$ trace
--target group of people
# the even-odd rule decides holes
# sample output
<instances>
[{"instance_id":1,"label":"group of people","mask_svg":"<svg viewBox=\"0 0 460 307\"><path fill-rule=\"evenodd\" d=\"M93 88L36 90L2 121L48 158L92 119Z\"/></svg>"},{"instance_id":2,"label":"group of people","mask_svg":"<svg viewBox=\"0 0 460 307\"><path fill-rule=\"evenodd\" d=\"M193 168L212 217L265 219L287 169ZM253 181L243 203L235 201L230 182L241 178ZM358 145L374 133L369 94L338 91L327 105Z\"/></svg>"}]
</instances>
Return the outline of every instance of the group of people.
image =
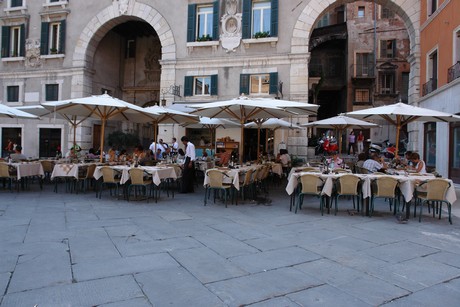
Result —
<instances>
[{"instance_id":1,"label":"group of people","mask_svg":"<svg viewBox=\"0 0 460 307\"><path fill-rule=\"evenodd\" d=\"M358 135L355 135L355 132L352 130L348 136L348 154L359 154L363 152L364 150L364 136L362 131L360 131Z\"/></svg>"},{"instance_id":2,"label":"group of people","mask_svg":"<svg viewBox=\"0 0 460 307\"><path fill-rule=\"evenodd\" d=\"M421 159L419 154L411 151L407 151L403 158L397 157L392 162L393 166L397 169L404 169L416 173L425 174L427 173L426 166L425 162ZM366 169L371 173L378 172L385 172L390 167L389 163L385 162L384 158L377 153L372 153L369 157L364 153L360 153L358 156L358 161L356 164L357 166L362 167Z\"/></svg>"}]
</instances>

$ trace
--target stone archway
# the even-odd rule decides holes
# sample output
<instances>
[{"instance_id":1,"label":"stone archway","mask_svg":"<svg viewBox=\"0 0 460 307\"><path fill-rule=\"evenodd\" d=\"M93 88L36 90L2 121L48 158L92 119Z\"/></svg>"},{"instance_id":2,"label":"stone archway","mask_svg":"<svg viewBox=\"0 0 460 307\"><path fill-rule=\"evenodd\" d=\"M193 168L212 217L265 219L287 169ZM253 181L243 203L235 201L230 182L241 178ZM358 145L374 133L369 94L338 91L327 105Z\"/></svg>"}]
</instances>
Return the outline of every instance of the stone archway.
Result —
<instances>
[{"instance_id":1,"label":"stone archway","mask_svg":"<svg viewBox=\"0 0 460 307\"><path fill-rule=\"evenodd\" d=\"M293 34L291 40L291 54L302 54L307 55L305 60L291 65L290 83L291 91L297 93L298 96L304 99L308 97L308 87L305 86L305 78L308 78L309 42L313 29L314 23L323 12L338 5L353 2L352 0L311 0L305 7L301 13L294 27ZM419 97L420 49L419 43L420 39L419 35L420 5L419 0L375 0L376 4L384 5L390 8L404 20L409 36L411 48L411 53L409 60L411 67L409 81L409 103L416 101ZM300 71L307 72L307 75L299 76Z\"/></svg>"},{"instance_id":2,"label":"stone archway","mask_svg":"<svg viewBox=\"0 0 460 307\"><path fill-rule=\"evenodd\" d=\"M74 68L81 68L81 72L72 78L72 97L80 97L91 94L92 86L92 80L90 71L92 64L92 59L99 43L104 36L112 29L119 24L123 23L134 18L142 20L150 24L157 34L160 40L162 52L161 88L167 88L175 82L175 71L174 62L176 58L176 45L172 30L165 18L155 9L148 5L131 0L125 8L120 7L119 1L113 1L111 5L101 11L88 22L77 41L73 56L72 63Z\"/></svg>"}]
</instances>

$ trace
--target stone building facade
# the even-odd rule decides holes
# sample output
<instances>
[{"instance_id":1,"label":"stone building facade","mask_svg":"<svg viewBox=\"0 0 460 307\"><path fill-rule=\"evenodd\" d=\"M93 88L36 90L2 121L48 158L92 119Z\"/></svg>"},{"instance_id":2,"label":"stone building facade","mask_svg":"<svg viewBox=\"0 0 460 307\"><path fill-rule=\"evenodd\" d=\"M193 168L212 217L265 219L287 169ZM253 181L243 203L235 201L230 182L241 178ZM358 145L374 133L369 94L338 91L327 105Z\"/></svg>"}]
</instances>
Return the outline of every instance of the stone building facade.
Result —
<instances>
[{"instance_id":1,"label":"stone building facade","mask_svg":"<svg viewBox=\"0 0 460 307\"><path fill-rule=\"evenodd\" d=\"M74 98L105 92L142 106L165 100L168 106L176 102L194 103L233 98L242 94L276 97L297 101L307 101L309 93L309 75L308 66L310 59L309 43L313 28L319 17L326 11L350 2L345 0L315 0L305 1L283 0L176 0L172 6L171 1L143 0L102 0L98 1L38 0L6 0L0 3L0 19L2 26L2 55L0 67L0 102L13 106L38 104L47 100ZM49 133L66 151L72 138L68 123L52 118L33 121L1 120L2 138L11 135L19 138L28 156L39 156L46 138L40 135ZM419 96L420 52L419 47L420 5L418 0L375 0L377 4L387 7L400 16L410 41L408 103L414 102ZM77 131L77 139L83 148L96 147L98 121L84 121ZM295 155L306 155L306 130L298 133L280 132L274 137L286 141ZM160 128L160 137L167 139L184 134L184 128L175 125ZM122 123L123 130L137 130L146 141L149 137L149 127L142 127L129 123ZM120 128L119 123L109 123L109 132ZM229 130L224 133L238 140L238 134ZM303 122L308 119L300 118L292 121Z\"/></svg>"}]
</instances>

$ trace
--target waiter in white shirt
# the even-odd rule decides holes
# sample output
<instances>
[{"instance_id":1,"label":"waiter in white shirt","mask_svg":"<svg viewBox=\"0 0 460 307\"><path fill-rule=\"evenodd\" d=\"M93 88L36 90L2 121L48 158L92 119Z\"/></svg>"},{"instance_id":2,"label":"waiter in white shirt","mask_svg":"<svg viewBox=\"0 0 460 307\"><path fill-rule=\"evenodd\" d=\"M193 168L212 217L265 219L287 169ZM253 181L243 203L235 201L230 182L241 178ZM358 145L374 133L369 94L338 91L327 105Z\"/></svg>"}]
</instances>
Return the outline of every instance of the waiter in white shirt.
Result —
<instances>
[{"instance_id":1,"label":"waiter in white shirt","mask_svg":"<svg viewBox=\"0 0 460 307\"><path fill-rule=\"evenodd\" d=\"M183 166L182 183L182 188L181 193L194 193L194 186L195 168L194 164L195 158L195 146L189 140L186 136L181 137L181 142L186 146L185 157L185 161Z\"/></svg>"}]
</instances>

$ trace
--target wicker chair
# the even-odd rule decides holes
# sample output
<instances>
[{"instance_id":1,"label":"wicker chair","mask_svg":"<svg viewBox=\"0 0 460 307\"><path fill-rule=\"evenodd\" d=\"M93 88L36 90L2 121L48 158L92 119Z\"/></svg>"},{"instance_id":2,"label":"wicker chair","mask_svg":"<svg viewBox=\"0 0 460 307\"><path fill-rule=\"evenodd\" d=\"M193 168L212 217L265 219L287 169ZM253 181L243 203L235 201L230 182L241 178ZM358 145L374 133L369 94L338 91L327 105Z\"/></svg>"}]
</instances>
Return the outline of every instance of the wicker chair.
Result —
<instances>
[{"instance_id":1,"label":"wicker chair","mask_svg":"<svg viewBox=\"0 0 460 307\"><path fill-rule=\"evenodd\" d=\"M358 176L351 174L348 174L341 176L335 180L335 189L334 193L335 207L335 215L337 214L338 208L338 198L341 196L352 196L353 202L353 206L355 209L355 197L357 200L357 210L359 213L360 207L359 207L361 196L359 185L361 180Z\"/></svg>"},{"instance_id":2,"label":"wicker chair","mask_svg":"<svg viewBox=\"0 0 460 307\"><path fill-rule=\"evenodd\" d=\"M87 166L85 174L82 176L79 175L75 182L75 189L77 194L79 190L79 186L81 183L81 190L85 192L92 183L94 179L94 173L96 168L96 164L91 164Z\"/></svg>"},{"instance_id":3,"label":"wicker chair","mask_svg":"<svg viewBox=\"0 0 460 307\"><path fill-rule=\"evenodd\" d=\"M6 163L2 163L4 162L0 163L0 179L4 180L3 181L3 185L7 184L6 183L7 180L8 182L9 188L12 193L12 185L13 181L15 182L16 186L16 190L19 191L19 186L17 178L17 175L12 174L9 169L9 165Z\"/></svg>"},{"instance_id":4,"label":"wicker chair","mask_svg":"<svg viewBox=\"0 0 460 307\"><path fill-rule=\"evenodd\" d=\"M394 209L395 214L397 209L396 205L396 201L399 209L399 197L397 193L397 189L399 184L398 180L394 178L386 176L380 176L377 178L373 179L371 183L372 189L369 217L370 215L371 217L374 210L374 200L377 198L384 198L389 199L390 209L391 212L393 200L395 202Z\"/></svg>"},{"instance_id":5,"label":"wicker chair","mask_svg":"<svg viewBox=\"0 0 460 307\"><path fill-rule=\"evenodd\" d=\"M137 201L138 200L142 200L146 199L148 203L149 198L152 194L152 189L153 185L151 179L145 180L144 177L144 172L142 169L138 168L133 168L129 170L129 171L131 183L129 185L127 191L127 199L129 202L131 194L133 187L134 189L134 195ZM137 193L141 188L143 193L142 192L143 197L139 199L138 197L137 199ZM157 202L157 198L155 198L155 202Z\"/></svg>"},{"instance_id":6,"label":"wicker chair","mask_svg":"<svg viewBox=\"0 0 460 307\"><path fill-rule=\"evenodd\" d=\"M42 166L45 176L44 180L49 183L51 182L51 175L54 169L55 163L51 161L47 160L42 160L40 162Z\"/></svg>"},{"instance_id":7,"label":"wicker chair","mask_svg":"<svg viewBox=\"0 0 460 307\"><path fill-rule=\"evenodd\" d=\"M439 210L439 219L441 219L442 204L446 203L448 207L449 223L452 224L451 213L451 203L446 199L446 195L447 191L450 187L450 182L444 179L437 178L425 181L419 184L416 191L416 198L414 211L414 215L415 215L417 203L420 207L419 218L419 223L421 221L423 206L426 203L429 209L430 203L433 207L433 217L435 217L435 210L434 206L436 203L436 210ZM426 188L426 191L422 190L422 188Z\"/></svg>"},{"instance_id":8,"label":"wicker chair","mask_svg":"<svg viewBox=\"0 0 460 307\"><path fill-rule=\"evenodd\" d=\"M225 175L222 171L215 169L210 169L206 171L206 174L209 178L209 184L206 185L205 190L204 205L206 206L208 197L209 198L211 190L214 190L214 204L216 197L217 192L224 192L224 197L225 207L227 207L227 199L231 192L233 201L232 184L222 183Z\"/></svg>"},{"instance_id":9,"label":"wicker chair","mask_svg":"<svg viewBox=\"0 0 460 307\"><path fill-rule=\"evenodd\" d=\"M120 179L116 177L116 171L109 166L103 166L101 169L103 175L102 178L102 183L100 184L99 191L99 198L101 198L104 185L110 188L110 195L112 195L112 188L115 187L116 191L116 195L118 198L119 194Z\"/></svg>"},{"instance_id":10,"label":"wicker chair","mask_svg":"<svg viewBox=\"0 0 460 307\"><path fill-rule=\"evenodd\" d=\"M297 199L295 213L297 213L297 210L302 208L303 200L305 195L312 195L317 196L320 200L320 210L323 215L324 199L322 193L322 189L324 182L318 175L310 174L304 174L299 177L300 189L298 196L298 201Z\"/></svg>"},{"instance_id":11,"label":"wicker chair","mask_svg":"<svg viewBox=\"0 0 460 307\"><path fill-rule=\"evenodd\" d=\"M247 195L247 189L250 194L252 198L254 196L253 189L254 185L253 184L253 175L254 171L253 169L249 169L245 174L244 178L242 182L240 182L240 188L242 199L245 200Z\"/></svg>"}]
</instances>

